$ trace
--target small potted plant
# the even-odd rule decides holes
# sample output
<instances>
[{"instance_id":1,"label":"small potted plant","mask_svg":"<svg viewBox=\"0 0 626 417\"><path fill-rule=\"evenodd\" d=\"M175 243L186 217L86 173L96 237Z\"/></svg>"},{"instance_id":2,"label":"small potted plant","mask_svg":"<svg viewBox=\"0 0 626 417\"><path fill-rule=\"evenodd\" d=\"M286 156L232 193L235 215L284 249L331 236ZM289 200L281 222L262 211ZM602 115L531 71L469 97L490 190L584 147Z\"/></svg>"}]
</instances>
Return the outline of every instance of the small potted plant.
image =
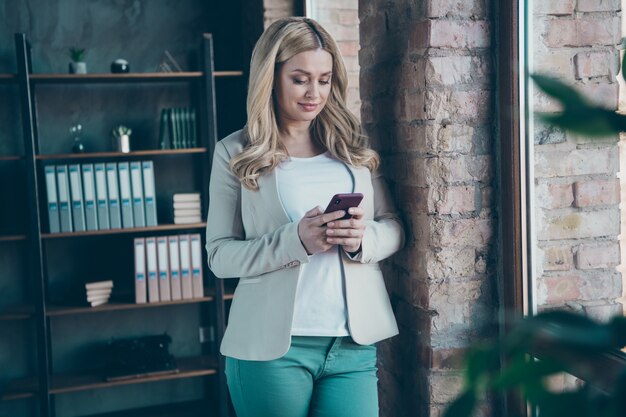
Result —
<instances>
[{"instance_id":1,"label":"small potted plant","mask_svg":"<svg viewBox=\"0 0 626 417\"><path fill-rule=\"evenodd\" d=\"M86 53L86 48L81 48L73 47L69 49L69 56L72 61L69 65L69 72L76 74L86 74L87 72L86 62L84 60Z\"/></svg>"},{"instance_id":2,"label":"small potted plant","mask_svg":"<svg viewBox=\"0 0 626 417\"><path fill-rule=\"evenodd\" d=\"M120 125L113 129L112 133L115 139L115 146L118 152L126 153L130 152L130 137L132 130L126 126Z\"/></svg>"}]
</instances>

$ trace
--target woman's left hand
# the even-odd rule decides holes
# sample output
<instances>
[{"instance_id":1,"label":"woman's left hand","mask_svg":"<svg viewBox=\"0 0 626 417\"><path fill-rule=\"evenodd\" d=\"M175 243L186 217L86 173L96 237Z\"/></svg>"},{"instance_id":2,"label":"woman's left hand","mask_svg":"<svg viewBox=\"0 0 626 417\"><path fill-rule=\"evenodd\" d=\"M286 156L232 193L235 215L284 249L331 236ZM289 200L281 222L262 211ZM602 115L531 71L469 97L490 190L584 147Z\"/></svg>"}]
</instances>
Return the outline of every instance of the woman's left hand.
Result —
<instances>
[{"instance_id":1,"label":"woman's left hand","mask_svg":"<svg viewBox=\"0 0 626 417\"><path fill-rule=\"evenodd\" d=\"M359 207L353 207L348 210L348 213L353 217L346 220L338 220L332 221L326 224L327 228L326 232L327 238L327 242L333 244L341 245L346 252L353 253L359 252L361 248L361 244L366 225L364 219L364 211Z\"/></svg>"}]
</instances>

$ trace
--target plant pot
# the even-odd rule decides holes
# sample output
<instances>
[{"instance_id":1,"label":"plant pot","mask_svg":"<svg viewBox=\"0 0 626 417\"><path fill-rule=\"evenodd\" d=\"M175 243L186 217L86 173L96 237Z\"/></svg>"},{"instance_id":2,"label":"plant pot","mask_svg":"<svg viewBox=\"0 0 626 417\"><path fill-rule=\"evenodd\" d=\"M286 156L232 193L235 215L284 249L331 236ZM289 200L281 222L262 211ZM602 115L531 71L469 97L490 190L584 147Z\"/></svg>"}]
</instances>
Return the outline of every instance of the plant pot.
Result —
<instances>
[{"instance_id":1,"label":"plant pot","mask_svg":"<svg viewBox=\"0 0 626 417\"><path fill-rule=\"evenodd\" d=\"M86 74L87 72L86 62L70 62L69 65L69 72L75 74Z\"/></svg>"},{"instance_id":2,"label":"plant pot","mask_svg":"<svg viewBox=\"0 0 626 417\"><path fill-rule=\"evenodd\" d=\"M115 138L115 146L117 151L119 152L126 153L130 152L130 136L128 135L122 135L120 136Z\"/></svg>"}]
</instances>

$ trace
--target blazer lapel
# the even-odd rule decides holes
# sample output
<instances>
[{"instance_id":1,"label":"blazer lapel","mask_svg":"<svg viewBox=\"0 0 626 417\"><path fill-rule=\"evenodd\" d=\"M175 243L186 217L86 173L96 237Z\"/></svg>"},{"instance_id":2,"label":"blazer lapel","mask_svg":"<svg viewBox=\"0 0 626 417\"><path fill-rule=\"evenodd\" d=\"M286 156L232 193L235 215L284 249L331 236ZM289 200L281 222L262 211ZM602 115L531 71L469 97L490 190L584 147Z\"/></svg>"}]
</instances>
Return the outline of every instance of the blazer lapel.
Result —
<instances>
[{"instance_id":1,"label":"blazer lapel","mask_svg":"<svg viewBox=\"0 0 626 417\"><path fill-rule=\"evenodd\" d=\"M265 208L268 212L269 217L275 222L275 227L277 228L283 225L291 222L291 220L285 211L280 198L277 185L276 170L272 170L271 172L260 177L258 181L259 183L259 191L263 200Z\"/></svg>"}]
</instances>

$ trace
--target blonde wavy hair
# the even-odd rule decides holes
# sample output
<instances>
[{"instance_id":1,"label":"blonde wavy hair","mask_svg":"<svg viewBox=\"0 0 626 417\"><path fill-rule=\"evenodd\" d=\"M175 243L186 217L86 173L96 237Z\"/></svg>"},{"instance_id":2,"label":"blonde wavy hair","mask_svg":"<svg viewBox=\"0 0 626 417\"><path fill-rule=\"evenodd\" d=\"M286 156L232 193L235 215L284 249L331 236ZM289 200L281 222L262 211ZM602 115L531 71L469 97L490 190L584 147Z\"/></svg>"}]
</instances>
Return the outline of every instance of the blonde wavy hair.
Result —
<instances>
[{"instance_id":1,"label":"blonde wavy hair","mask_svg":"<svg viewBox=\"0 0 626 417\"><path fill-rule=\"evenodd\" d=\"M232 171L247 189L258 190L258 178L266 173L270 172L281 162L288 158L287 150L279 139L280 128L277 120L273 95L274 77L278 72L280 65L299 53L320 48L330 53L332 57L333 70L330 93L324 108L312 122L310 128L312 137L336 158L352 166L363 167L373 170L379 166L379 155L369 147L358 120L346 107L347 79L347 72L342 58L335 41L321 25L312 19L300 17L290 17L276 21L267 28L257 42L252 54L247 101L247 123L243 130L248 142L243 151L231 159L230 166Z\"/></svg>"}]
</instances>

